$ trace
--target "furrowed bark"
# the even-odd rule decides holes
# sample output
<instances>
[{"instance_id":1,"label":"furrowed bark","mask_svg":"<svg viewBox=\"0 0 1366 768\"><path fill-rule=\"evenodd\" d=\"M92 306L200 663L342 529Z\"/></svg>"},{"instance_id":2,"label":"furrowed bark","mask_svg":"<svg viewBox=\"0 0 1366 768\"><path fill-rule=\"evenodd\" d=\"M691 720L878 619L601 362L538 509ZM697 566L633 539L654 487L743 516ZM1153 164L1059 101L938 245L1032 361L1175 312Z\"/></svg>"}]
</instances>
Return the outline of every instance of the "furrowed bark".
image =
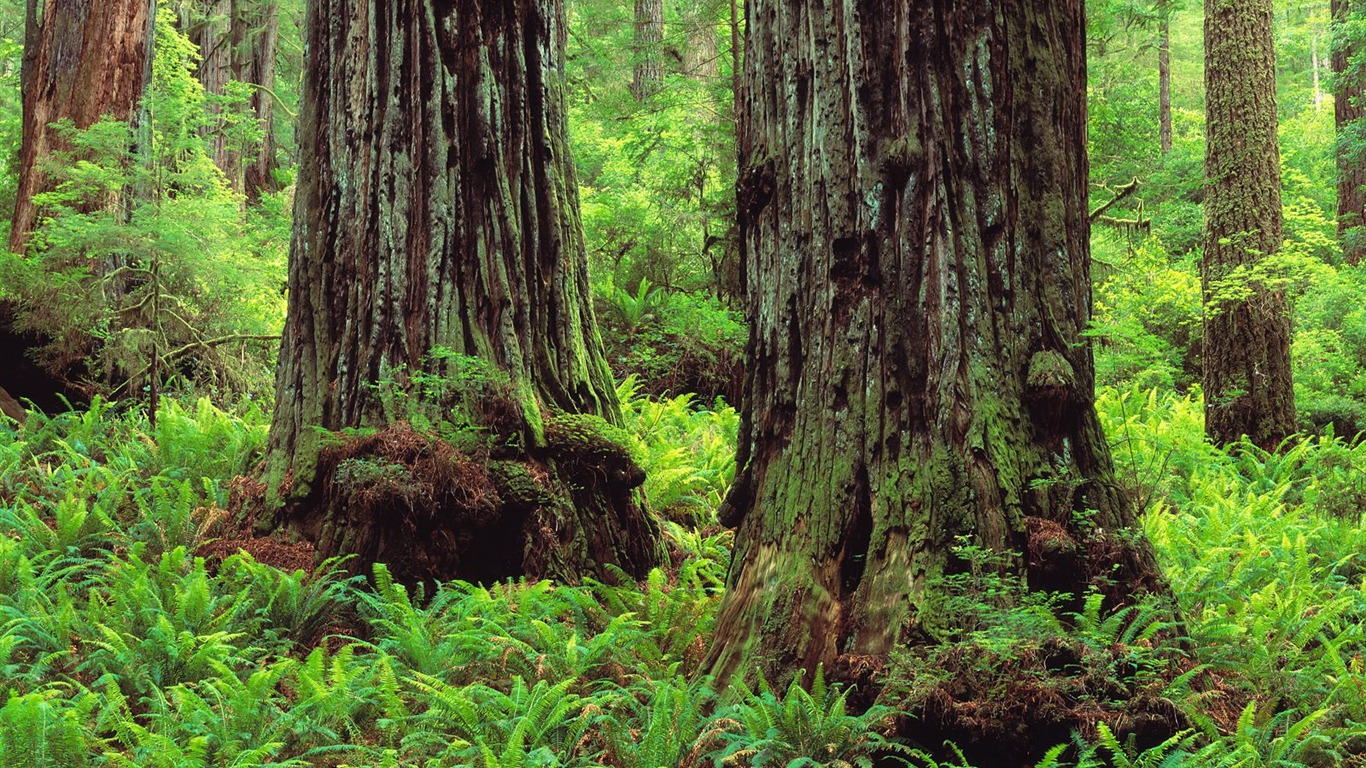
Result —
<instances>
[{"instance_id":1,"label":"furrowed bark","mask_svg":"<svg viewBox=\"0 0 1366 768\"><path fill-rule=\"evenodd\" d=\"M996 551L1016 551L1031 588L1079 594L1107 579L1114 602L1164 587L1148 546L1133 530L1135 509L1116 489L1109 451L1094 410L1093 359L1085 333L1091 313L1083 14L1081 0L941 0L912 4L821 4L750 0L740 122L741 175L738 190L751 334L735 486L723 509L723 521L738 527L729 581L707 667L720 681L757 672L776 682L797 669L838 668L848 659L884 660L898 644L932 638L945 617L926 614L927 596L939 577L963 567L951 551L960 537Z\"/></svg>"},{"instance_id":2,"label":"furrowed bark","mask_svg":"<svg viewBox=\"0 0 1366 768\"><path fill-rule=\"evenodd\" d=\"M620 412L589 303L586 258L565 131L563 3L522 0L493 4L470 0L326 0L312 4L307 22L309 54L301 117L301 157L289 282L289 307L278 372L278 400L270 437L267 484L284 507L277 522L316 541L323 555L351 551L365 560L407 561L409 578L461 578L460 552L451 552L439 509L406 529L395 521L354 516L335 496L319 430L387 426L405 418L404 397L385 398L385 386L417 398L411 375L435 347L482 359L507 375L516 434L526 453L516 458L541 478L548 499L499 534L515 535L479 545L510 550L505 576L608 577L613 564L638 577L660 561L656 526L636 502L630 468L598 466L560 452L545 413L594 414L616 422ZM433 363L429 373L456 375L449 361Z\"/></svg>"},{"instance_id":3,"label":"furrowed bark","mask_svg":"<svg viewBox=\"0 0 1366 768\"><path fill-rule=\"evenodd\" d=\"M1206 5L1207 185L1202 281L1205 304L1204 337L1204 379L1206 431L1210 439L1221 444L1235 442L1245 435L1262 448L1272 449L1296 430L1290 359L1291 320L1283 293L1266 288L1256 271L1282 246L1282 217L1271 0L1209 0Z\"/></svg>"}]
</instances>

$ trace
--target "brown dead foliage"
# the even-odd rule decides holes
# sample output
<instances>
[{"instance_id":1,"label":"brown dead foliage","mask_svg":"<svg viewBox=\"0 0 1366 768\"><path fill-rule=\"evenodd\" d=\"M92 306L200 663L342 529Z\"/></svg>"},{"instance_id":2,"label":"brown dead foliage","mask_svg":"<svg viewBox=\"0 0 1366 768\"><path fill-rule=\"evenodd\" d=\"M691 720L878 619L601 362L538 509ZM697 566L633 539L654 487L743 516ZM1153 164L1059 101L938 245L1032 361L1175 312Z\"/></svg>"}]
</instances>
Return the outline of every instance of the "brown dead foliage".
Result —
<instances>
[{"instance_id":1,"label":"brown dead foliage","mask_svg":"<svg viewBox=\"0 0 1366 768\"><path fill-rule=\"evenodd\" d=\"M301 570L310 571L317 561L316 548L307 541L287 542L270 535L260 535L254 531L255 522L264 508L266 487L258 478L249 476L236 476L229 483L229 508L209 531L214 537L198 548L197 553L214 566L238 552L246 552L259 562L287 571Z\"/></svg>"},{"instance_id":2,"label":"brown dead foliage","mask_svg":"<svg viewBox=\"0 0 1366 768\"><path fill-rule=\"evenodd\" d=\"M1069 741L1074 732L1094 738L1097 724L1104 722L1123 741L1132 735L1141 749L1157 745L1189 724L1174 702L1159 696L1162 680L1138 681L1130 649L1120 645L1102 650L1062 637L1001 651L970 643L957 644L926 652L919 667L934 670L933 680L888 684L879 703L903 709L907 714L899 719L897 733L935 752L948 740L955 743L973 765L988 768L1036 764L1051 747Z\"/></svg>"}]
</instances>

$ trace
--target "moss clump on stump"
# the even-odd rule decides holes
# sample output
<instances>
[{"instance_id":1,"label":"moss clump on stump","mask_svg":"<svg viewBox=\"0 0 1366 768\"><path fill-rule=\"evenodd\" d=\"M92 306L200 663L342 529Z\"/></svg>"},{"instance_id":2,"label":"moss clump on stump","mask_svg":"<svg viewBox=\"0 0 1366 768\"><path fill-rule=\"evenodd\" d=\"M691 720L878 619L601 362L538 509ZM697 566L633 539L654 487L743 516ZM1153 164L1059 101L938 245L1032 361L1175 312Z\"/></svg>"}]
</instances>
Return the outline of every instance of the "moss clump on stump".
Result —
<instances>
[{"instance_id":1,"label":"moss clump on stump","mask_svg":"<svg viewBox=\"0 0 1366 768\"><path fill-rule=\"evenodd\" d=\"M643 575L654 563L654 525L635 501L635 490L645 479L631 448L630 435L595 416L568 415L546 418L545 445L511 459L488 444L457 447L431 432L398 421L381 430L336 439L323 450L319 468L320 504L333 511L327 516L302 516L290 522L293 532L316 544L319 559L341 554L356 555L351 568L362 572L373 562L384 562L396 579L407 583L457 579L484 583L522 576L577 581L582 563L609 551L626 551L635 557L625 565L609 559L631 575ZM608 512L596 499L612 499L611 509L631 509L638 519L614 535L623 522L606 519Z\"/></svg>"},{"instance_id":2,"label":"moss clump on stump","mask_svg":"<svg viewBox=\"0 0 1366 768\"><path fill-rule=\"evenodd\" d=\"M624 430L609 423L600 417L583 414L558 414L545 421L545 436L548 455L565 465L576 469L578 473L599 471L608 473L608 479L627 488L636 488L644 482L645 474L640 465L640 457L632 436Z\"/></svg>"},{"instance_id":3,"label":"moss clump on stump","mask_svg":"<svg viewBox=\"0 0 1366 768\"><path fill-rule=\"evenodd\" d=\"M1076 373L1072 365L1061 353L1049 349L1035 353L1030 360L1026 381L1027 391L1030 396L1038 399L1071 400L1077 385Z\"/></svg>"}]
</instances>

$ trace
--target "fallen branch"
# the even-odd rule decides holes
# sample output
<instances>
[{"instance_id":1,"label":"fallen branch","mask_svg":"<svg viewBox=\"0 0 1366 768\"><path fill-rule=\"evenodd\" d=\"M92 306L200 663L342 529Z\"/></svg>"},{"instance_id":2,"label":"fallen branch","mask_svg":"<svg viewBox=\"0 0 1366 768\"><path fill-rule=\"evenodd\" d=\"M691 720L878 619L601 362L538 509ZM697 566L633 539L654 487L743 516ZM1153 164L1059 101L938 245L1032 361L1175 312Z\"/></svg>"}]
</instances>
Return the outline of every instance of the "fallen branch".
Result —
<instances>
[{"instance_id":1,"label":"fallen branch","mask_svg":"<svg viewBox=\"0 0 1366 768\"><path fill-rule=\"evenodd\" d=\"M1138 189L1140 182L1138 178L1134 178L1132 182L1114 191L1114 195L1112 199L1094 211L1089 216L1089 223L1096 223L1107 211L1119 202L1131 195Z\"/></svg>"}]
</instances>

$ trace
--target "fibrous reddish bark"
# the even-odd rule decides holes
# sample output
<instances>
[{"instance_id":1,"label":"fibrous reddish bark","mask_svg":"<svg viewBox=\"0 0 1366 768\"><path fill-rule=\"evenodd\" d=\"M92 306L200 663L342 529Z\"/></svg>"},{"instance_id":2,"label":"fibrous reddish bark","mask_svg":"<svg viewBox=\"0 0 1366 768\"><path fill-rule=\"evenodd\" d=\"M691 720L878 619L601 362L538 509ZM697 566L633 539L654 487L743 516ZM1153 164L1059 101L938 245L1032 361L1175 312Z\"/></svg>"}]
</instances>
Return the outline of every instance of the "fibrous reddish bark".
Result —
<instances>
[{"instance_id":1,"label":"fibrous reddish bark","mask_svg":"<svg viewBox=\"0 0 1366 768\"><path fill-rule=\"evenodd\" d=\"M1268 289L1258 269L1282 244L1282 215L1271 0L1210 0L1206 3L1207 179L1202 280L1205 302L1203 375L1207 436L1219 443L1231 443L1245 436L1264 448L1273 448L1295 431L1295 413L1290 361L1291 324L1286 299L1280 291Z\"/></svg>"},{"instance_id":2,"label":"fibrous reddish bark","mask_svg":"<svg viewBox=\"0 0 1366 768\"><path fill-rule=\"evenodd\" d=\"M1349 61L1360 48L1360 42L1344 38L1342 25L1350 13L1364 11L1359 0L1332 0L1332 15L1339 35L1333 47L1332 66L1335 77L1335 122L1338 139L1338 234L1348 264L1359 264L1366 253L1366 196L1366 163L1363 163L1362 132L1366 127L1362 120L1366 113L1366 84L1360 71L1349 71Z\"/></svg>"},{"instance_id":3,"label":"fibrous reddish bark","mask_svg":"<svg viewBox=\"0 0 1366 768\"><path fill-rule=\"evenodd\" d=\"M608 577L613 565L640 576L661 558L656 528L629 491L641 479L626 461L600 461L609 451L569 448L564 414L593 414L614 422L620 413L591 310L575 183L567 145L562 74L564 35L562 2L451 0L324 0L311 5L307 23L309 56L301 116L301 157L289 281L289 307L278 372L278 399L269 441L269 484L285 506L279 522L317 541L322 554L357 553L363 561L405 561L410 579L466 577L449 542L508 551L509 576ZM514 455L489 457L520 462L521 495L503 487L501 511L483 522L455 521L439 504L404 511L404 521L352 513L329 489L340 482L318 431L393 425L421 395L412 375L437 347L482 360L506 376L505 402L491 430L519 446ZM377 448L386 460L411 456L413 472L440 452L398 427ZM450 357L429 361L428 374L459 376ZM456 488L443 477L430 488Z\"/></svg>"},{"instance_id":4,"label":"fibrous reddish bark","mask_svg":"<svg viewBox=\"0 0 1366 768\"><path fill-rule=\"evenodd\" d=\"M19 179L9 245L12 250L22 251L39 219L33 197L49 190L51 183L42 166L63 144L51 124L66 120L80 130L106 117L126 121L135 117L149 81L153 21L152 0L47 0L36 35L36 50L27 71L24 105L23 138L19 164Z\"/></svg>"},{"instance_id":5,"label":"fibrous reddish bark","mask_svg":"<svg viewBox=\"0 0 1366 768\"><path fill-rule=\"evenodd\" d=\"M1034 588L1078 595L1104 581L1114 602L1160 586L1160 576L1142 536L1132 535L1134 508L1116 489L1109 451L1094 410L1092 353L1085 335L1091 308L1086 146L1085 49L1081 0L935 0L923 3L827 4L750 0L742 98L739 200L751 333L736 481L721 517L738 528L730 578L707 668L721 680L757 671L773 682L798 669L850 667L849 659L881 660L909 639L932 637L943 618L925 610L940 577L962 567L952 551L959 537L999 552L1025 553L1014 562Z\"/></svg>"}]
</instances>

